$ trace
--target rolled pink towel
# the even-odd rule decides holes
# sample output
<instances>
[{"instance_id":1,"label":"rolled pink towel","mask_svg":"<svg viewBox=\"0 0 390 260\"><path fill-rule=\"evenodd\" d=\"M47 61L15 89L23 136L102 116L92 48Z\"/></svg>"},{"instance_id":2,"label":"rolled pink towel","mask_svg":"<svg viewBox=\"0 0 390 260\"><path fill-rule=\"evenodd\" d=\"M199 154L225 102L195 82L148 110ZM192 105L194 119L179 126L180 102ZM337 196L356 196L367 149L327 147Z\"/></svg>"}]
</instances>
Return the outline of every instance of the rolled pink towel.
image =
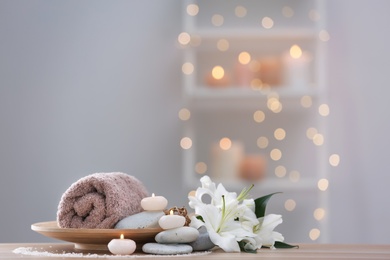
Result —
<instances>
[{"instance_id":1,"label":"rolled pink towel","mask_svg":"<svg viewBox=\"0 0 390 260\"><path fill-rule=\"evenodd\" d=\"M58 225L62 228L89 228L108 229L113 228L118 221L128 216L142 211L140 203L143 198L147 196L147 190L139 180L132 176L119 172L111 173L95 173L82 178L71 185L62 196L58 206L57 217Z\"/></svg>"}]
</instances>

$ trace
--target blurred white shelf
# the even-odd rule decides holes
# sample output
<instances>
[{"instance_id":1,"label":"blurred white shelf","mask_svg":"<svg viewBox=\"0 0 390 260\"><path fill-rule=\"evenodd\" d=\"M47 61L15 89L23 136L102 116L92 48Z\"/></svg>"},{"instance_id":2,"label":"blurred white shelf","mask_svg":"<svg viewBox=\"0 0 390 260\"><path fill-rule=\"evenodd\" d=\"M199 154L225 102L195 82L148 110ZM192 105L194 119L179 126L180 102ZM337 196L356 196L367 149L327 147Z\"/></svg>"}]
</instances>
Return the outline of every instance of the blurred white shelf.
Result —
<instances>
[{"instance_id":1,"label":"blurred white shelf","mask_svg":"<svg viewBox=\"0 0 390 260\"><path fill-rule=\"evenodd\" d=\"M291 108L300 107L300 99L304 96L310 96L313 100L319 95L318 90L314 88L298 89L294 89L288 86L279 86L271 88L266 91L258 90L254 90L248 87L228 87L224 88L206 87L200 87L188 91L187 96L188 101L192 107L203 109L222 108L247 108L266 107L268 98L276 95L284 107L285 106Z\"/></svg>"},{"instance_id":2,"label":"blurred white shelf","mask_svg":"<svg viewBox=\"0 0 390 260\"><path fill-rule=\"evenodd\" d=\"M258 27L260 28L251 28L247 29L243 28L223 29L219 29L217 30L212 28L204 29L200 29L188 32L192 36L196 36L202 39L218 39L222 38L233 39L274 39L278 40L293 39L317 39L319 31L315 28L303 28L305 29L292 27L290 28L283 28L277 29L273 28L268 30Z\"/></svg>"}]
</instances>

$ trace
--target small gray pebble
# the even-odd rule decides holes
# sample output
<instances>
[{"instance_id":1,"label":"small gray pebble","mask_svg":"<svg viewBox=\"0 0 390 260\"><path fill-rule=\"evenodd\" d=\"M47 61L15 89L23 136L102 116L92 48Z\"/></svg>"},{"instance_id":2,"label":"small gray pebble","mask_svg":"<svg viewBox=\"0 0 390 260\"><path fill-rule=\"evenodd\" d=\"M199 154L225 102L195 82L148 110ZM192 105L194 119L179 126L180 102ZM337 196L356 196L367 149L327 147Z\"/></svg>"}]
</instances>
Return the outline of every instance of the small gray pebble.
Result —
<instances>
[{"instance_id":1,"label":"small gray pebble","mask_svg":"<svg viewBox=\"0 0 390 260\"><path fill-rule=\"evenodd\" d=\"M199 234L198 230L194 228L185 226L186 227L181 227L173 229L166 230L159 233L155 236L156 243L157 242L163 244L170 244L185 243L189 243L194 241L198 238Z\"/></svg>"},{"instance_id":2,"label":"small gray pebble","mask_svg":"<svg viewBox=\"0 0 390 260\"><path fill-rule=\"evenodd\" d=\"M215 246L213 242L210 239L209 235L205 226L201 226L198 230L199 231L199 235L197 239L193 242L189 243L189 244L193 249L195 251L201 251L208 250L214 247Z\"/></svg>"},{"instance_id":3,"label":"small gray pebble","mask_svg":"<svg viewBox=\"0 0 390 260\"><path fill-rule=\"evenodd\" d=\"M117 229L135 229L154 228L159 228L158 220L163 216L166 214L162 211L145 211L126 217L118 222L114 228Z\"/></svg>"},{"instance_id":4,"label":"small gray pebble","mask_svg":"<svg viewBox=\"0 0 390 260\"><path fill-rule=\"evenodd\" d=\"M186 244L167 244L151 243L147 243L143 245L142 250L144 253L153 254L167 255L176 254L187 254L192 252L193 251L192 247Z\"/></svg>"}]
</instances>

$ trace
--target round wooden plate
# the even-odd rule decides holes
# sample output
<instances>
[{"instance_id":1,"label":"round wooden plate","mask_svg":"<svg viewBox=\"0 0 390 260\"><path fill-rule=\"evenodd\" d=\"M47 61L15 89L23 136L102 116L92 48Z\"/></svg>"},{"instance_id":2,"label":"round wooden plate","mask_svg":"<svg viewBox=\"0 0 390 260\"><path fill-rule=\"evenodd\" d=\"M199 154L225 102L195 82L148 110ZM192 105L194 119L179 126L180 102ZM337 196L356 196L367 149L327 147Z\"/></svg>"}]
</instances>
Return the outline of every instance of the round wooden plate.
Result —
<instances>
[{"instance_id":1,"label":"round wooden plate","mask_svg":"<svg viewBox=\"0 0 390 260\"><path fill-rule=\"evenodd\" d=\"M76 249L85 250L108 250L107 245L111 240L116 238L119 239L121 234L126 238L134 240L138 246L148 242L155 242L154 238L156 234L163 230L159 228L143 229L97 229L59 228L56 221L50 221L48 222L41 222L30 225L32 230L48 237L74 243Z\"/></svg>"}]
</instances>

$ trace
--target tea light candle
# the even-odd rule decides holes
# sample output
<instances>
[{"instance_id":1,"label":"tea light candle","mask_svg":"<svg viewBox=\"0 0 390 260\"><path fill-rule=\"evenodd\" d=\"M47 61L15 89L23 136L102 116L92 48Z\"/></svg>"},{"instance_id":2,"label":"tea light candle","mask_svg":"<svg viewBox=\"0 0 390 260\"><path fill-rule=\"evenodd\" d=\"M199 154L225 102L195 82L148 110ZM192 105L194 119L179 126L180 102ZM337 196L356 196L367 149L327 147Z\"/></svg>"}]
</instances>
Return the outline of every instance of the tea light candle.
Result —
<instances>
[{"instance_id":1,"label":"tea light candle","mask_svg":"<svg viewBox=\"0 0 390 260\"><path fill-rule=\"evenodd\" d=\"M161 228L165 230L170 229L172 229L182 227L184 226L186 220L184 216L178 215L174 215L172 210L171 210L169 215L162 216L159 220L159 222L158 222Z\"/></svg>"},{"instance_id":2,"label":"tea light candle","mask_svg":"<svg viewBox=\"0 0 390 260\"><path fill-rule=\"evenodd\" d=\"M165 197L161 196L155 196L154 192L151 197L147 197L141 200L141 206L144 210L149 211L155 211L164 210L166 207L168 203L167 199Z\"/></svg>"},{"instance_id":3,"label":"tea light candle","mask_svg":"<svg viewBox=\"0 0 390 260\"><path fill-rule=\"evenodd\" d=\"M108 243L108 247L109 251L113 254L120 255L129 255L133 253L136 249L136 244L133 240L129 239L124 239L124 235L122 233L120 236L120 239L113 239Z\"/></svg>"}]
</instances>

